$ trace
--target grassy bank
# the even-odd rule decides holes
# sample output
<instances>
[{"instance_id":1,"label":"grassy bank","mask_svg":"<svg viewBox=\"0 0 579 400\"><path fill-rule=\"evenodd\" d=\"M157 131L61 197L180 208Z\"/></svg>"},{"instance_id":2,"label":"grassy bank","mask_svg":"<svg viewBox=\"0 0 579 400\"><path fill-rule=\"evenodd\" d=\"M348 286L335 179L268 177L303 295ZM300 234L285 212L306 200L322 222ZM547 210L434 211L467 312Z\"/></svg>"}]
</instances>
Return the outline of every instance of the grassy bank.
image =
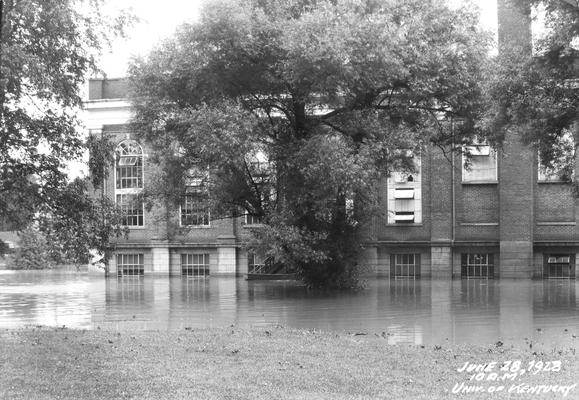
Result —
<instances>
[{"instance_id":1,"label":"grassy bank","mask_svg":"<svg viewBox=\"0 0 579 400\"><path fill-rule=\"evenodd\" d=\"M566 397L551 386L549 394L531 395L507 390L514 385L571 385L579 381L579 359L572 340L562 348L546 350L528 346L511 347L508 343L485 346L427 346L387 345L387 338L380 335L337 334L326 332L293 330L277 327L266 329L246 330L233 327L225 329L187 330L176 332L134 332L126 333L40 328L0 331L0 399L339 399L424 399L471 398L478 399L579 398L579 388L571 389ZM506 386L492 397L488 393L452 395L454 384L466 383L471 373L456 371L467 362L475 363L500 362L493 370L501 378L505 373L498 368L510 360L521 360L526 367L530 361L561 361L561 370L513 375L503 381L467 382L487 390L491 386Z\"/></svg>"}]
</instances>

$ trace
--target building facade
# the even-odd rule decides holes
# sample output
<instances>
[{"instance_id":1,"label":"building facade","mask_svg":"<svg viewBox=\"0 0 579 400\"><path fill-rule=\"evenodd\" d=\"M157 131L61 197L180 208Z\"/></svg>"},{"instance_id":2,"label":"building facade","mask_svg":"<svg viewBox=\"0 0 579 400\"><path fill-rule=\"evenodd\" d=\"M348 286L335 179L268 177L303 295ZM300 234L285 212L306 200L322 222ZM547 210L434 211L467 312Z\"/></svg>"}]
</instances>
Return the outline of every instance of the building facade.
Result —
<instances>
[{"instance_id":1,"label":"building facade","mask_svg":"<svg viewBox=\"0 0 579 400\"><path fill-rule=\"evenodd\" d=\"M573 179L561 179L557 172L542 169L536 151L523 145L516 133L508 133L501 149L495 150L482 143L471 146L469 159L457 153L449 156L433 145L415 157L416 173L394 173L379 186L383 215L368 226L368 240L364 247L363 261L372 275L406 278L558 278L573 279L578 275L579 241L579 199L572 181L579 177L579 154L573 154ZM115 254L110 264L111 273L121 275L158 273L176 275L243 275L263 265L255 256L249 254L240 246L252 223L251 217L213 220L202 204L202 190L190 190L177 210L164 207L145 208L139 196L148 180L153 179L148 150L127 128L131 108L125 98L126 86L123 80L95 80L90 82L89 98L86 104L86 122L91 134L111 136L116 145L116 160L101 195L108 196L125 210L129 237L115 242ZM499 0L499 51L511 51L513 46L531 42L530 20L506 0Z\"/></svg>"},{"instance_id":2,"label":"building facade","mask_svg":"<svg viewBox=\"0 0 579 400\"><path fill-rule=\"evenodd\" d=\"M498 152L483 143L468 149L471 155L469 161L459 153L450 157L434 146L414 157L417 170L413 173L393 173L381 183L380 194L384 216L376 219L368 229L368 239L364 251L364 262L375 275L412 278L422 277L443 278L576 278L579 253L579 201L574 192L574 184L542 169L535 150L522 145L518 137L512 135ZM260 264L240 246L254 221L249 217L214 220L203 205L202 194L193 187L184 197L180 207L172 209L156 206L148 211L139 195L148 180L153 179L153 172L149 151L129 130L130 106L124 97L125 89L123 80L95 80L90 82L89 99L86 103L86 124L91 134L110 136L116 145L115 160L101 194L113 199L126 212L125 223L129 230L128 238L115 241L115 254L110 264L112 274L127 275L155 273L177 275L221 275L228 274L243 275ZM575 160L574 176L579 176L579 161Z\"/></svg>"}]
</instances>

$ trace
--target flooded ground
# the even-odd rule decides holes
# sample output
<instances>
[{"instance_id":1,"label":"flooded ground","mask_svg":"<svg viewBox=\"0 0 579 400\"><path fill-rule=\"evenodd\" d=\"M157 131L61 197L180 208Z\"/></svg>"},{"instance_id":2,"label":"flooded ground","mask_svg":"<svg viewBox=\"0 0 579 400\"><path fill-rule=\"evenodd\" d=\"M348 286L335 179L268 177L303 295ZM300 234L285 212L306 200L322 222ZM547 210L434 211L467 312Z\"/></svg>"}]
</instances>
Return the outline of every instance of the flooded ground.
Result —
<instances>
[{"instance_id":1,"label":"flooded ground","mask_svg":"<svg viewBox=\"0 0 579 400\"><path fill-rule=\"evenodd\" d=\"M197 279L158 277L111 279L79 273L0 271L0 328L18 328L29 325L43 325L87 329L142 330L156 329L165 330L236 325L245 327L279 325L298 328L330 330L383 335L392 343L426 344L449 343L494 343L499 340L507 342L532 341L556 345L579 337L579 304L576 297L578 283L573 280L532 281L528 280L460 280L450 281L369 279L365 290L351 293L335 292L312 292L295 282L279 281L247 281L241 278L223 278Z\"/></svg>"}]
</instances>

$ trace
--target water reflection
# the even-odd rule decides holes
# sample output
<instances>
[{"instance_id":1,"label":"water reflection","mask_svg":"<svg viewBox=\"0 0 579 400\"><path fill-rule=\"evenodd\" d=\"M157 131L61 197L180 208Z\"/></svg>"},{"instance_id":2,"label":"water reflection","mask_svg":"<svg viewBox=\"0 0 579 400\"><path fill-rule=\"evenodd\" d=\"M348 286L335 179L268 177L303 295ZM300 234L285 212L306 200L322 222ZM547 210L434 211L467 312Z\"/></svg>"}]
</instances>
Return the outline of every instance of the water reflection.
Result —
<instances>
[{"instance_id":1,"label":"water reflection","mask_svg":"<svg viewBox=\"0 0 579 400\"><path fill-rule=\"evenodd\" d=\"M369 280L367 290L351 293L310 291L295 282L279 281L248 281L232 278L191 278L131 277L111 279L72 273L0 271L0 328L16 328L28 325L68 326L72 328L130 330L152 329L177 330L191 327L266 326L274 324L298 328L333 330L357 333L377 334L392 343L430 344L459 343L493 343L498 340L509 341L529 340L546 343L559 343L579 334L579 304L576 297L577 282L568 280L548 281L480 280L432 281L428 280Z\"/></svg>"}]
</instances>

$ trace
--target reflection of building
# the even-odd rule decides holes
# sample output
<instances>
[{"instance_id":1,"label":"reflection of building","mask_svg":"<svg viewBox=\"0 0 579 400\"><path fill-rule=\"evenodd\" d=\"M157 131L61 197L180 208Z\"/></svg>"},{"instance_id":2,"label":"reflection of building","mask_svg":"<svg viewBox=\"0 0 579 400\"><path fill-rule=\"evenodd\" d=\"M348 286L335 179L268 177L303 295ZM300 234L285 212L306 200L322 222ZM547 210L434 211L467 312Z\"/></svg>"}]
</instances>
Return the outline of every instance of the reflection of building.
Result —
<instances>
[{"instance_id":1,"label":"reflection of building","mask_svg":"<svg viewBox=\"0 0 579 400\"><path fill-rule=\"evenodd\" d=\"M365 247L365 259L380 274L410 278L417 277L575 277L577 255L579 251L579 201L574 197L572 183L557 180L557 174L538 167L538 156L532 149L523 146L516 134L508 134L503 148L497 152L482 142L469 147L470 161L456 154L449 161L438 147L431 147L415 158L417 170L413 173L395 173L383 182L381 194L386 216L372 224L369 240ZM151 174L147 148L138 143L126 127L129 116L129 105L122 99L126 89L122 80L91 81L89 100L86 104L88 127L93 134L105 134L113 137L117 148L115 165L105 188L105 194L116 201L126 213L126 224L130 229L129 239L117 242L117 255L112 261L113 270L123 274L138 274L152 272L179 274L244 274L248 267L247 255L238 245L246 223L258 223L251 214L242 219L212 220L210 211L204 206L202 185L193 182L179 209L167 210L156 208L146 210L140 195ZM527 20L499 1L499 36L504 44L511 40L530 41L530 26ZM253 270L266 263L252 256L250 260ZM575 176L579 176L577 154L575 160ZM174 233L169 233L171 225L181 227Z\"/></svg>"}]
</instances>

